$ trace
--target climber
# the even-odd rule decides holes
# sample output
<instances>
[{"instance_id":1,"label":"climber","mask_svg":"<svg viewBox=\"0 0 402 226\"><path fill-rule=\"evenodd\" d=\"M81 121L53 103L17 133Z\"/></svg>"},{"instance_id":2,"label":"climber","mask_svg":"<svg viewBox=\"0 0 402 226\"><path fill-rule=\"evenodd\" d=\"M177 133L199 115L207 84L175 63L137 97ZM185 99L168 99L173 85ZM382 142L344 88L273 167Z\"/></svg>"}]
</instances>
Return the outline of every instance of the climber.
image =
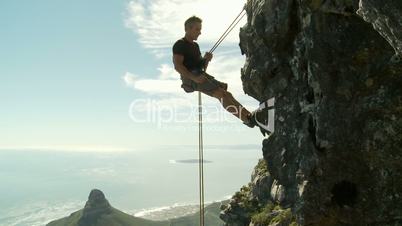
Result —
<instances>
[{"instance_id":1,"label":"climber","mask_svg":"<svg viewBox=\"0 0 402 226\"><path fill-rule=\"evenodd\" d=\"M192 16L185 21L185 37L176 41L173 47L173 61L175 69L181 76L182 83L181 87L188 93L196 91L199 91L205 94L218 99L226 110L244 122L243 123L251 128L258 125L263 133L271 133L265 129L261 127L259 122L267 120L267 111L256 111L251 113L238 102L227 89L228 85L215 79L214 77L206 73L205 70L213 57L212 53L208 52L202 57L198 44L195 41L201 33L202 25L202 20L196 16Z\"/></svg>"}]
</instances>

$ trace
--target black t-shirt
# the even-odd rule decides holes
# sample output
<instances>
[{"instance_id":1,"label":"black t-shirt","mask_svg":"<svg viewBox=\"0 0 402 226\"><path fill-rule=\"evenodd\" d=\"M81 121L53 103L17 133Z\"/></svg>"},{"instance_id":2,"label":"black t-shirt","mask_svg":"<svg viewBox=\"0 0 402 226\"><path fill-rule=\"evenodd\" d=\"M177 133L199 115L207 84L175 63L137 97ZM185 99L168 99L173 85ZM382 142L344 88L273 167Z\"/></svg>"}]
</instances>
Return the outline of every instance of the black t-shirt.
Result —
<instances>
[{"instance_id":1,"label":"black t-shirt","mask_svg":"<svg viewBox=\"0 0 402 226\"><path fill-rule=\"evenodd\" d=\"M183 38L175 42L173 49L173 54L176 54L184 56L184 59L183 64L189 71L198 70L202 70L204 63L198 44L195 42L192 43L188 41L184 38Z\"/></svg>"}]
</instances>

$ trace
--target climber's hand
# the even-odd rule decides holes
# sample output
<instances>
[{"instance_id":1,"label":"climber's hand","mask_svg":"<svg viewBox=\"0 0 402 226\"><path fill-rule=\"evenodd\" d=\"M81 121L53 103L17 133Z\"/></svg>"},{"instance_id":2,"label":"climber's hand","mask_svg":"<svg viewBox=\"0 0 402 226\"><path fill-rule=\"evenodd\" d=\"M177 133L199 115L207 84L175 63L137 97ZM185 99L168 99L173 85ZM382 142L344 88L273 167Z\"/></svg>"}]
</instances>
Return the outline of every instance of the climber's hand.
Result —
<instances>
[{"instance_id":1,"label":"climber's hand","mask_svg":"<svg viewBox=\"0 0 402 226\"><path fill-rule=\"evenodd\" d=\"M204 58L206 62L210 62L212 60L213 56L213 54L209 52L206 52L204 56Z\"/></svg>"}]
</instances>

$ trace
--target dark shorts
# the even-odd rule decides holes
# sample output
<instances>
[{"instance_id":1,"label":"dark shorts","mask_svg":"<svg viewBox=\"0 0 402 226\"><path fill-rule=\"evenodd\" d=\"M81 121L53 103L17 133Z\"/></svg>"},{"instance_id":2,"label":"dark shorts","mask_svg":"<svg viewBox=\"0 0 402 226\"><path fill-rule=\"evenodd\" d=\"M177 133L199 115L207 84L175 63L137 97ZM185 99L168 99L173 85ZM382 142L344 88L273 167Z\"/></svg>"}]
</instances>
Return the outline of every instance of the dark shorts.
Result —
<instances>
[{"instance_id":1,"label":"dark shorts","mask_svg":"<svg viewBox=\"0 0 402 226\"><path fill-rule=\"evenodd\" d=\"M189 79L188 79L181 77L182 83L181 87L183 88L185 92L190 93L190 92L199 91L204 93L208 95L210 95L215 91L220 88L227 89L227 84L219 81L217 80L212 76L206 73L204 73L207 79L207 81L203 83L197 83Z\"/></svg>"}]
</instances>

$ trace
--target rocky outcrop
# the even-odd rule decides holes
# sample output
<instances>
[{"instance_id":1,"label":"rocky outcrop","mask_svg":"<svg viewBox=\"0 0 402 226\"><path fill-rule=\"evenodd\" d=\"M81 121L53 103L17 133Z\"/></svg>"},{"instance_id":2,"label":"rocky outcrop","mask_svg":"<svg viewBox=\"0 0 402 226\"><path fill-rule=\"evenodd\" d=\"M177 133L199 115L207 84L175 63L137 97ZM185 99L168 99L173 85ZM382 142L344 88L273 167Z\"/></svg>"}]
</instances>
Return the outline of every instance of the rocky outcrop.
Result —
<instances>
[{"instance_id":1,"label":"rocky outcrop","mask_svg":"<svg viewBox=\"0 0 402 226\"><path fill-rule=\"evenodd\" d=\"M273 181L271 176L268 172L265 160L261 159L255 168L252 174L251 181L247 186L243 186L240 191L235 194L229 202L229 203L221 207L224 212L220 216L228 225L237 226L249 225L250 221L252 217L252 213L258 212L262 204L268 203L272 204L271 200L271 196L269 192L268 192L273 184Z\"/></svg>"},{"instance_id":2,"label":"rocky outcrop","mask_svg":"<svg viewBox=\"0 0 402 226\"><path fill-rule=\"evenodd\" d=\"M400 52L402 10L389 10L400 8L400 1L388 1L385 5L381 1L367 0L349 0L335 1L313 0L248 0L246 7L248 18L247 24L240 31L240 46L247 58L241 74L245 92L261 102L275 96L275 132L263 141L263 153L267 168L268 182L261 185L253 183L243 188L224 209L221 218L229 225L309 225L313 226L368 225L373 226L402 225L402 127L402 62L395 57L395 51ZM268 199L258 199L256 194L268 194Z\"/></svg>"}]
</instances>

